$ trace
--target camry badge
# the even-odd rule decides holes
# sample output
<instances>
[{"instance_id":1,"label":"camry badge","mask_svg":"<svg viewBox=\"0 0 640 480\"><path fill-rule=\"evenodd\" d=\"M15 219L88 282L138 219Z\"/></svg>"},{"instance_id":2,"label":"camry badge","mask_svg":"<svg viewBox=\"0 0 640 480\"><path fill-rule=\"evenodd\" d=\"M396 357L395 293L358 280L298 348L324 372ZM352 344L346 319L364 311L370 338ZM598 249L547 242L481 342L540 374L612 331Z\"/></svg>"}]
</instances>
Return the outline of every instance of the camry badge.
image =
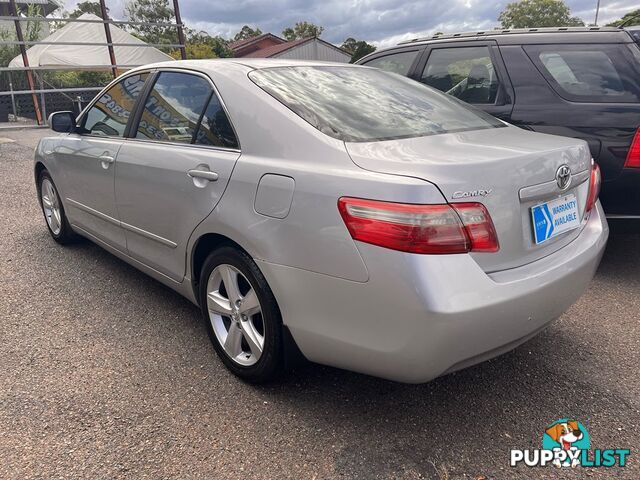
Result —
<instances>
[{"instance_id":1,"label":"camry badge","mask_svg":"<svg viewBox=\"0 0 640 480\"><path fill-rule=\"evenodd\" d=\"M478 190L466 191L455 191L452 196L453 199L467 198L479 196L483 197L489 195L492 191L492 189L476 189Z\"/></svg>"},{"instance_id":2,"label":"camry badge","mask_svg":"<svg viewBox=\"0 0 640 480\"><path fill-rule=\"evenodd\" d=\"M559 167L556 173L556 181L558 186L561 190L565 190L570 186L571 182L571 176L572 178L571 170L569 166L565 164Z\"/></svg>"}]
</instances>

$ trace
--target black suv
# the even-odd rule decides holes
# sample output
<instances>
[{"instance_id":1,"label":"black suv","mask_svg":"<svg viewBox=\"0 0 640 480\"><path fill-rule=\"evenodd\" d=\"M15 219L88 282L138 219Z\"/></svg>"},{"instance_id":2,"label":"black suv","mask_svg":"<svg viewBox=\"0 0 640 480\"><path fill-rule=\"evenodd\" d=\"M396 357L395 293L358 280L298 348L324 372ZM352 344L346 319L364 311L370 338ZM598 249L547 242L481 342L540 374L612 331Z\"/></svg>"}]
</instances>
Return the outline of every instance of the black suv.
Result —
<instances>
[{"instance_id":1,"label":"black suv","mask_svg":"<svg viewBox=\"0 0 640 480\"><path fill-rule=\"evenodd\" d=\"M601 199L608 218L640 218L640 49L628 31L616 28L589 27L548 29L504 30L437 36L405 42L394 47L376 52L356 62L401 74L452 95L514 125L535 131L584 139L589 144L593 157L601 167L603 182Z\"/></svg>"}]
</instances>

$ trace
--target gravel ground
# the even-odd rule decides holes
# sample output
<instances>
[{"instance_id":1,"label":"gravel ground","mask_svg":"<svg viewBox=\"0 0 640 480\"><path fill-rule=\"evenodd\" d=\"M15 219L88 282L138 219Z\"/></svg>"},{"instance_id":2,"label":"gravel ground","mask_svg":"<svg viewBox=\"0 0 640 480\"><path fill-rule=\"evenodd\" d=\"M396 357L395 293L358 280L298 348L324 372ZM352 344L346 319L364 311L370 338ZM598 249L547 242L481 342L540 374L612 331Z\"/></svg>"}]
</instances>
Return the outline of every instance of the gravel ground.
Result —
<instances>
[{"instance_id":1,"label":"gravel ground","mask_svg":"<svg viewBox=\"0 0 640 480\"><path fill-rule=\"evenodd\" d=\"M274 385L253 388L229 375L215 355L194 305L89 242L63 248L50 240L36 201L32 175L32 152L43 130L0 131L0 478L229 478L400 478L585 478L640 478L640 376L637 372L640 358L640 234L613 234L601 267L588 292L548 330L516 350L490 362L418 386L402 385L321 366L308 365ZM539 448L544 426L559 417L576 417L589 429L593 448L630 448L632 452L627 469L560 470L508 466L510 448Z\"/></svg>"}]
</instances>

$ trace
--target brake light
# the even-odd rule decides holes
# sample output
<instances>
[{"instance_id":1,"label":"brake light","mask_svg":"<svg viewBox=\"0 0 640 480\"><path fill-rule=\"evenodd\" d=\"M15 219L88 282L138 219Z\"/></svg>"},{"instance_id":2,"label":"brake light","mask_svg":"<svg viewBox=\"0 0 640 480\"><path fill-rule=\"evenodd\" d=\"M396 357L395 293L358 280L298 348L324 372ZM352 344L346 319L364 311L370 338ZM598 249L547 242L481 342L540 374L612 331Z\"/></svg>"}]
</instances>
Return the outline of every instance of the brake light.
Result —
<instances>
[{"instance_id":1,"label":"brake light","mask_svg":"<svg viewBox=\"0 0 640 480\"><path fill-rule=\"evenodd\" d=\"M589 184L589 190L586 207L586 212L590 212L594 207L599 195L601 186L601 174L599 166L594 162L592 160L592 167Z\"/></svg>"},{"instance_id":2,"label":"brake light","mask_svg":"<svg viewBox=\"0 0 640 480\"><path fill-rule=\"evenodd\" d=\"M638 128L632 141L631 146L628 152L624 167L631 168L640 168L640 128Z\"/></svg>"},{"instance_id":3,"label":"brake light","mask_svg":"<svg viewBox=\"0 0 640 480\"><path fill-rule=\"evenodd\" d=\"M407 204L343 197L338 200L338 209L353 239L391 249L410 253L429 254L443 254L466 253L471 251L494 252L499 249L497 237L493 223L485 207L478 203L443 204L427 205Z\"/></svg>"}]
</instances>

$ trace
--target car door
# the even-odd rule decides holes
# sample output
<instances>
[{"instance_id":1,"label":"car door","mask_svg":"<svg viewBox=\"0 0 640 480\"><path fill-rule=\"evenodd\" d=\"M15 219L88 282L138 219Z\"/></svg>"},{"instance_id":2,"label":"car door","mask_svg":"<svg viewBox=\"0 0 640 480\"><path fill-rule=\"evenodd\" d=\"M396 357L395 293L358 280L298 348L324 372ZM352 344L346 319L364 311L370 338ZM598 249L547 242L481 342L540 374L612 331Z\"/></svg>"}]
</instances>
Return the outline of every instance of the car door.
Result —
<instances>
[{"instance_id":1,"label":"car door","mask_svg":"<svg viewBox=\"0 0 640 480\"><path fill-rule=\"evenodd\" d=\"M147 97L136 113L130 136L119 150L115 182L115 195L122 226L125 230L128 252L130 256L176 281L183 280L186 266L186 248L190 235L199 223L210 214L222 196L240 152L238 141L225 109L210 79L204 75L178 70L165 70L157 73Z\"/></svg>"},{"instance_id":2,"label":"car door","mask_svg":"<svg viewBox=\"0 0 640 480\"><path fill-rule=\"evenodd\" d=\"M65 209L71 224L82 229L102 241L122 251L126 250L125 236L119 222L114 193L115 163L120 149L124 141L124 136L130 114L133 110L137 99L142 91L149 73L144 72L131 75L119 81L101 94L85 112L81 118L76 132L65 137L57 146L54 153L63 167L62 170L65 177L64 200Z\"/></svg>"},{"instance_id":3,"label":"car door","mask_svg":"<svg viewBox=\"0 0 640 480\"><path fill-rule=\"evenodd\" d=\"M432 44L425 51L411 77L427 85L456 97L483 110L492 115L507 121L509 120L513 108L514 98L513 88L510 83L497 45L494 41L451 42Z\"/></svg>"}]
</instances>

